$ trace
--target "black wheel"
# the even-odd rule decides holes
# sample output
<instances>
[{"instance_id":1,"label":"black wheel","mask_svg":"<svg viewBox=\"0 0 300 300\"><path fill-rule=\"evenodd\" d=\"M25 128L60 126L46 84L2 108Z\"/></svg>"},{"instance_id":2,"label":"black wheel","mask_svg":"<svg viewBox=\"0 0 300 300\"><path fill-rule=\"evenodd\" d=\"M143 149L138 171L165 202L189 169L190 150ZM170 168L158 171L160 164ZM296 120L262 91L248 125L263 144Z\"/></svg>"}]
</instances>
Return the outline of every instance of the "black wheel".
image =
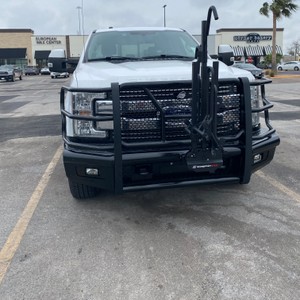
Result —
<instances>
[{"instance_id":1,"label":"black wheel","mask_svg":"<svg viewBox=\"0 0 300 300\"><path fill-rule=\"evenodd\" d=\"M22 75L20 75L19 80L22 80Z\"/></svg>"},{"instance_id":2,"label":"black wheel","mask_svg":"<svg viewBox=\"0 0 300 300\"><path fill-rule=\"evenodd\" d=\"M282 67L278 67L278 70L281 71L282 71Z\"/></svg>"},{"instance_id":3,"label":"black wheel","mask_svg":"<svg viewBox=\"0 0 300 300\"><path fill-rule=\"evenodd\" d=\"M294 67L295 72L296 71L299 71L299 67L295 66L297 67Z\"/></svg>"},{"instance_id":4,"label":"black wheel","mask_svg":"<svg viewBox=\"0 0 300 300\"><path fill-rule=\"evenodd\" d=\"M15 76L13 75L11 79L12 82L16 81L15 80Z\"/></svg>"},{"instance_id":5,"label":"black wheel","mask_svg":"<svg viewBox=\"0 0 300 300\"><path fill-rule=\"evenodd\" d=\"M69 181L69 185L70 191L73 197L77 199L84 199L96 197L99 192L99 189L89 186L82 184L77 183L70 180Z\"/></svg>"}]
</instances>

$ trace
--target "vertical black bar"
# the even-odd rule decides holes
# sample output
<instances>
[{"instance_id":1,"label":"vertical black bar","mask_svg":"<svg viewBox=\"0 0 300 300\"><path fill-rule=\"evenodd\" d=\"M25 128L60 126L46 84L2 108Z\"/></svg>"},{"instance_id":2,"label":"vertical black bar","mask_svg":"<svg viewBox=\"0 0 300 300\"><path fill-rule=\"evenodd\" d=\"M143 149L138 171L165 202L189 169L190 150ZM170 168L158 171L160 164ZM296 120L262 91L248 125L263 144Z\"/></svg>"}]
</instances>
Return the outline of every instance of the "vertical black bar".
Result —
<instances>
[{"instance_id":1,"label":"vertical black bar","mask_svg":"<svg viewBox=\"0 0 300 300\"><path fill-rule=\"evenodd\" d=\"M199 119L199 115L200 97L200 78L199 80L200 63L199 59L197 56L197 60L193 61L192 66L192 117L192 126L194 126L198 123Z\"/></svg>"},{"instance_id":2,"label":"vertical black bar","mask_svg":"<svg viewBox=\"0 0 300 300\"><path fill-rule=\"evenodd\" d=\"M206 34L207 30L207 21L202 21L202 38L201 45L202 49L201 56L201 115L200 120L203 121L203 120L207 114L208 110L208 103L209 83L208 79L207 60L207 38Z\"/></svg>"},{"instance_id":3,"label":"vertical black bar","mask_svg":"<svg viewBox=\"0 0 300 300\"><path fill-rule=\"evenodd\" d=\"M247 183L250 181L252 165L253 161L252 148L252 113L251 102L250 87L249 80L246 78L240 78L242 84L243 92L243 105L242 110L244 125L244 132L245 130L244 139L244 168L241 180L241 183Z\"/></svg>"},{"instance_id":4,"label":"vertical black bar","mask_svg":"<svg viewBox=\"0 0 300 300\"><path fill-rule=\"evenodd\" d=\"M213 62L212 82L211 89L212 87L211 95L212 93L212 111L211 111L213 119L212 126L212 131L215 137L217 136L217 106L218 88L218 81L219 67L219 63L216 61Z\"/></svg>"},{"instance_id":5,"label":"vertical black bar","mask_svg":"<svg viewBox=\"0 0 300 300\"><path fill-rule=\"evenodd\" d=\"M122 166L123 168L122 161L122 145L121 128L121 124L120 101L120 97L119 84L117 83L112 83L111 86L112 90L113 108L114 122L113 120L114 128L114 181L115 179L114 185L114 189L115 193L122 193L123 191L123 173Z\"/></svg>"}]
</instances>

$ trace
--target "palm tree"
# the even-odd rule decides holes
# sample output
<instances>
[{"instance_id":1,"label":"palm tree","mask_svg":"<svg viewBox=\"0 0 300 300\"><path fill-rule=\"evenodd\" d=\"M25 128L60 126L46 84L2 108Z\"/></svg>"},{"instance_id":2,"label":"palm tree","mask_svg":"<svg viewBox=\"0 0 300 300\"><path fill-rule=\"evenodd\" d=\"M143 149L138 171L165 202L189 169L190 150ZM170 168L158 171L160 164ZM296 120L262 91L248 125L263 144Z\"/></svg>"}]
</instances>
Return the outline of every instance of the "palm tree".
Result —
<instances>
[{"instance_id":1,"label":"palm tree","mask_svg":"<svg viewBox=\"0 0 300 300\"><path fill-rule=\"evenodd\" d=\"M298 5L293 2L295 1L291 0L272 0L272 3L268 4L270 3L265 2L261 8L260 7L259 13L265 16L269 17L269 14L272 13L273 23L273 28L272 49L272 70L275 74L277 72L276 63L276 37L277 21L283 17L290 17L292 13L293 12L294 12L298 9Z\"/></svg>"}]
</instances>

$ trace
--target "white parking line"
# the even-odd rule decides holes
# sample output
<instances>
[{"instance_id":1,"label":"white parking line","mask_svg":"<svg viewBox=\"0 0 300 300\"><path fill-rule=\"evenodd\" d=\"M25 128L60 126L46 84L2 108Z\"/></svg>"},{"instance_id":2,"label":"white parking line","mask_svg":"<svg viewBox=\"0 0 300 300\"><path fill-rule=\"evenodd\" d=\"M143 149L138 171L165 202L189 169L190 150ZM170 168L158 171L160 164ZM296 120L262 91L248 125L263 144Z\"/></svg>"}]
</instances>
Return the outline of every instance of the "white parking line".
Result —
<instances>
[{"instance_id":1,"label":"white parking line","mask_svg":"<svg viewBox=\"0 0 300 300\"><path fill-rule=\"evenodd\" d=\"M255 174L257 175L268 182L272 185L277 189L286 194L295 201L300 202L300 195L297 193L288 188L284 185L275 179L266 174L261 171L257 171Z\"/></svg>"},{"instance_id":2,"label":"white parking line","mask_svg":"<svg viewBox=\"0 0 300 300\"><path fill-rule=\"evenodd\" d=\"M19 246L25 232L30 221L41 198L55 168L61 156L63 150L63 146L60 146L53 157L46 170L34 191L31 197L23 211L17 223L7 239L3 247L0 252L0 285Z\"/></svg>"}]
</instances>

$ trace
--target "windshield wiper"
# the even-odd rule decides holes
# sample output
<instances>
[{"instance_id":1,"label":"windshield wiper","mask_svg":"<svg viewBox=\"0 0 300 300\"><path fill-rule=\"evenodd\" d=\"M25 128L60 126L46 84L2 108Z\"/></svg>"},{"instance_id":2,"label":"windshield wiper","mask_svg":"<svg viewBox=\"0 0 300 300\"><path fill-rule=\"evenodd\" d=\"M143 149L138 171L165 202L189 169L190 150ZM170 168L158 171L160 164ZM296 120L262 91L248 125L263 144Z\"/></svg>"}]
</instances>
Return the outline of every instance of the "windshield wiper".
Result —
<instances>
[{"instance_id":1,"label":"windshield wiper","mask_svg":"<svg viewBox=\"0 0 300 300\"><path fill-rule=\"evenodd\" d=\"M98 58L88 59L88 62L95 61L108 61L119 60L123 61L128 60L139 60L141 59L136 57L120 56L105 56L107 57Z\"/></svg>"},{"instance_id":2,"label":"windshield wiper","mask_svg":"<svg viewBox=\"0 0 300 300\"><path fill-rule=\"evenodd\" d=\"M194 58L192 57L180 55L164 54L160 54L162 55L145 56L141 58L144 59L182 59L186 60L185 59L191 60Z\"/></svg>"},{"instance_id":3,"label":"windshield wiper","mask_svg":"<svg viewBox=\"0 0 300 300\"><path fill-rule=\"evenodd\" d=\"M97 61L122 61L131 60L136 61L146 59L178 59L189 60L193 60L193 57L186 56L180 55L164 54L160 54L162 55L157 55L140 57L136 57L120 56L109 56L100 58L96 58L88 59L88 62Z\"/></svg>"}]
</instances>

